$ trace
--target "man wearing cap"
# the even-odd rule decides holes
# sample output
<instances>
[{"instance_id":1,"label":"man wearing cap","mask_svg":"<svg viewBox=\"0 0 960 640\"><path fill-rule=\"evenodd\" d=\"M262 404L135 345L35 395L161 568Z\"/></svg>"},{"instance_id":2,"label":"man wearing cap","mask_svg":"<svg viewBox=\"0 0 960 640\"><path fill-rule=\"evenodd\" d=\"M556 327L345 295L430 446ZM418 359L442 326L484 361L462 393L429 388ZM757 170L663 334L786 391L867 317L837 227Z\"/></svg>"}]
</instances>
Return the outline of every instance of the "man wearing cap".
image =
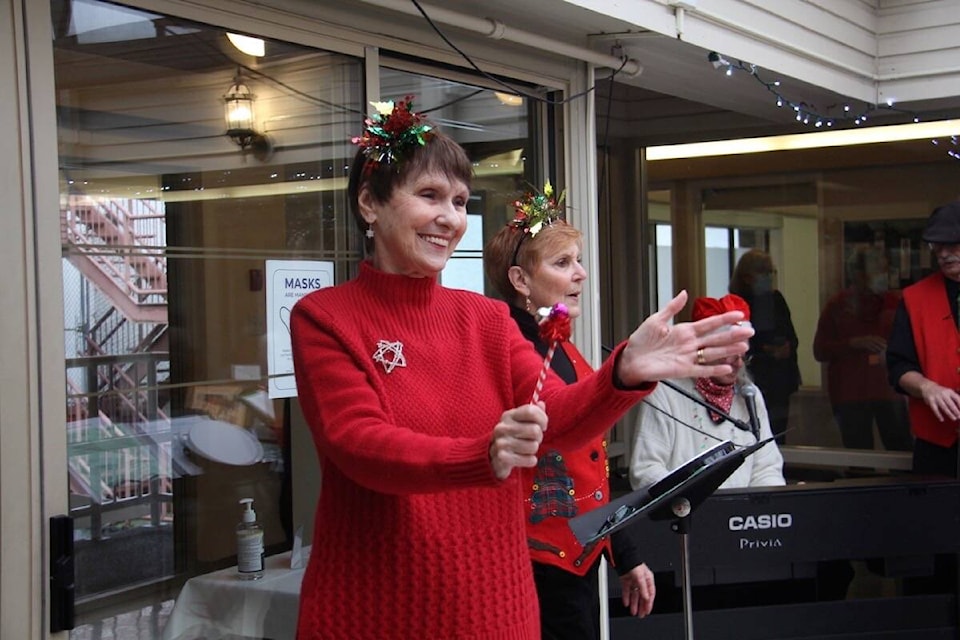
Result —
<instances>
[{"instance_id":1,"label":"man wearing cap","mask_svg":"<svg viewBox=\"0 0 960 640\"><path fill-rule=\"evenodd\" d=\"M936 258L940 270L903 289L903 298L896 313L886 355L889 379L897 390L908 395L909 413L914 438L913 472L957 477L958 471L957 443L960 420L960 334L958 330L958 296L960 292L960 200L935 208L929 218L922 237Z\"/></svg>"}]
</instances>

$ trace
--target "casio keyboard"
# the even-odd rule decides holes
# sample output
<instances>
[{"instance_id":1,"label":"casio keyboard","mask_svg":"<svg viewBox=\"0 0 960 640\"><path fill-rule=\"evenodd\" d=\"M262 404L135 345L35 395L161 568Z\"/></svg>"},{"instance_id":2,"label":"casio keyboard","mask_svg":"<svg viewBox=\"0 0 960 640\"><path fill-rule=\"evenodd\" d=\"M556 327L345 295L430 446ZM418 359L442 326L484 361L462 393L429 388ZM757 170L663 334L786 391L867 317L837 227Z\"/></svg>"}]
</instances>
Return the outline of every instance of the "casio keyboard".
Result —
<instances>
[{"instance_id":1,"label":"casio keyboard","mask_svg":"<svg viewBox=\"0 0 960 640\"><path fill-rule=\"evenodd\" d=\"M910 477L904 478L863 479L740 490L719 490L702 502L689 518L689 566L693 587L814 578L825 561L869 560L889 577L920 575L932 571L935 555L960 553L960 484L957 480ZM697 638L872 638L876 632L859 631L888 620L884 638L957 638L958 607L955 583L951 593L939 596L811 603L697 612L694 604ZM680 585L680 544L671 522L639 517L622 530L636 538L649 568L659 576L673 572L675 585ZM611 638L678 638L679 614L653 615L645 619L611 618ZM839 632L784 635L793 613L797 627L814 625L822 614L849 625L848 633ZM620 601L619 584L614 571L610 571L610 599ZM743 623L748 628L731 636L710 627L719 624L723 628ZM931 631L928 635L912 626L914 622ZM896 625L904 627L903 635L896 635ZM678 618L670 625L665 620L656 618Z\"/></svg>"}]
</instances>

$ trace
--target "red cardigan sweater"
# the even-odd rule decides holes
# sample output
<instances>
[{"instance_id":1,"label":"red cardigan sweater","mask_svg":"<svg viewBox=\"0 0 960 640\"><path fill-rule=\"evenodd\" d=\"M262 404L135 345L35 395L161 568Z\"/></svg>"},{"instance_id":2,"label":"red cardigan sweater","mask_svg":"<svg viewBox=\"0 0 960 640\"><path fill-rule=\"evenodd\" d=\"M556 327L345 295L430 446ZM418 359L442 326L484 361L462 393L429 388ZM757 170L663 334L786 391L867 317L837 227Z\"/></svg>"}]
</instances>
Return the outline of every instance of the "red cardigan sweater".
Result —
<instances>
[{"instance_id":1,"label":"red cardigan sweater","mask_svg":"<svg viewBox=\"0 0 960 640\"><path fill-rule=\"evenodd\" d=\"M904 303L910 319L916 350L923 376L941 385L954 390L960 390L960 335L955 324L945 292L944 275L938 271L904 289ZM951 447L957 440L957 424L952 421L940 422L929 407L921 399L909 396L909 410L912 429L916 437L943 447Z\"/></svg>"},{"instance_id":2,"label":"red cardigan sweater","mask_svg":"<svg viewBox=\"0 0 960 640\"><path fill-rule=\"evenodd\" d=\"M505 410L529 402L542 362L517 329L505 305L473 293L440 287L434 279L416 279L379 272L365 261L356 280L307 295L294 307L291 324L294 364L300 402L314 438L323 474L311 553L301 590L298 639L538 640L538 610L521 506L524 492L517 472L501 483L493 477L488 452L492 430ZM569 386L550 373L541 396L551 418L544 441L577 448L602 433L649 390L619 391L611 384L619 350L593 375Z\"/></svg>"}]
</instances>

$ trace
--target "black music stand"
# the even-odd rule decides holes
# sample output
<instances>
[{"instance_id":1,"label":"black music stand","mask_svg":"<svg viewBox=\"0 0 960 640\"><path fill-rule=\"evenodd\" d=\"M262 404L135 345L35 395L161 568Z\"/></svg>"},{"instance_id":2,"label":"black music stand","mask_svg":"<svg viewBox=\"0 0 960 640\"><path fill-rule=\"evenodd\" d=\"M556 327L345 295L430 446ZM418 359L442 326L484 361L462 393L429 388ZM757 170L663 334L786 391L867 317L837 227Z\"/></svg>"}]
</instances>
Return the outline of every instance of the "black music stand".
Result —
<instances>
[{"instance_id":1,"label":"black music stand","mask_svg":"<svg viewBox=\"0 0 960 640\"><path fill-rule=\"evenodd\" d=\"M609 503L604 507L571 519L568 524L579 542L584 546L626 526L631 520L644 514L653 520L673 519L672 530L680 535L683 603L685 636L687 640L693 640L692 589L690 580L689 549L690 516L743 462L751 454L775 438L771 437L746 447L737 448L731 441L725 440L690 460L648 488L635 491Z\"/></svg>"}]
</instances>

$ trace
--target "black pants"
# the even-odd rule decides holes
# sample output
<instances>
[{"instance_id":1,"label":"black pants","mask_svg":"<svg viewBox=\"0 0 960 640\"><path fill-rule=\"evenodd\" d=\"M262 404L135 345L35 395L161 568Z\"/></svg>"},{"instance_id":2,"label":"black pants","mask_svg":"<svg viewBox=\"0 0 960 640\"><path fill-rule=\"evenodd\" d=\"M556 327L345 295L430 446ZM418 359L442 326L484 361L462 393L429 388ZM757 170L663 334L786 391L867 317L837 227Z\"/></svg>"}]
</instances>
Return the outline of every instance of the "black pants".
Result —
<instances>
[{"instance_id":1,"label":"black pants","mask_svg":"<svg viewBox=\"0 0 960 640\"><path fill-rule=\"evenodd\" d=\"M541 625L541 637L545 640L600 640L600 605L598 581L600 558L582 577L551 565L533 563L534 575L539 601Z\"/></svg>"},{"instance_id":2,"label":"black pants","mask_svg":"<svg viewBox=\"0 0 960 640\"><path fill-rule=\"evenodd\" d=\"M875 420L884 449L890 451L910 451L913 446L906 403L900 400L853 402L833 405L834 415L839 427L844 447L852 449L874 449L873 424Z\"/></svg>"},{"instance_id":3,"label":"black pants","mask_svg":"<svg viewBox=\"0 0 960 640\"><path fill-rule=\"evenodd\" d=\"M914 444L913 463L913 473L923 475L937 475L958 478L958 446L956 442L950 449L920 439L916 439Z\"/></svg>"},{"instance_id":4,"label":"black pants","mask_svg":"<svg viewBox=\"0 0 960 640\"><path fill-rule=\"evenodd\" d=\"M913 470L914 474L944 476L952 478L958 478L958 445L947 448L917 438L914 445ZM905 578L903 584L904 593L908 595L955 592L957 588L957 554L937 554L934 559L934 573L930 576Z\"/></svg>"},{"instance_id":5,"label":"black pants","mask_svg":"<svg viewBox=\"0 0 960 640\"><path fill-rule=\"evenodd\" d=\"M764 401L766 405L772 433L775 437L775 441L779 445L785 444L785 433L788 428L790 405L790 395L782 395L772 394L768 395L764 392Z\"/></svg>"}]
</instances>

